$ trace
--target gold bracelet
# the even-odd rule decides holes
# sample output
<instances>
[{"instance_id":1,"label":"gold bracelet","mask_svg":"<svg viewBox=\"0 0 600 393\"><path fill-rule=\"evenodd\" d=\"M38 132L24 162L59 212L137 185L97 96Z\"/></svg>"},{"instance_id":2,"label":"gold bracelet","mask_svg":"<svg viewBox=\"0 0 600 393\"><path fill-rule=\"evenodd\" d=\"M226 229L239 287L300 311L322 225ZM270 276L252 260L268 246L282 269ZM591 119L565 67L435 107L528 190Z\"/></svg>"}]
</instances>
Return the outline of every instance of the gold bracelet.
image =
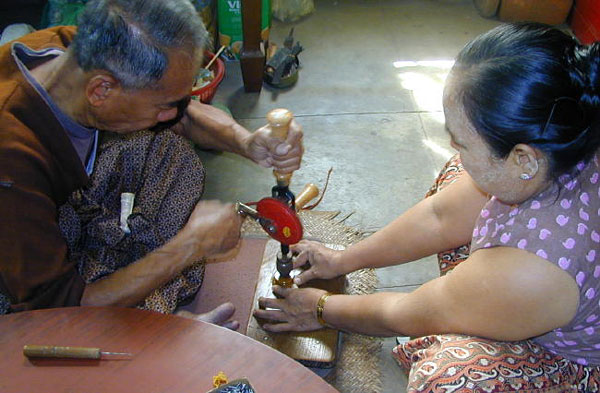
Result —
<instances>
[{"instance_id":1,"label":"gold bracelet","mask_svg":"<svg viewBox=\"0 0 600 393\"><path fill-rule=\"evenodd\" d=\"M328 292L327 292L320 297L317 303L317 307L316 311L317 317L318 322L323 326L328 326L324 319L323 318L324 305L327 300L332 294Z\"/></svg>"}]
</instances>

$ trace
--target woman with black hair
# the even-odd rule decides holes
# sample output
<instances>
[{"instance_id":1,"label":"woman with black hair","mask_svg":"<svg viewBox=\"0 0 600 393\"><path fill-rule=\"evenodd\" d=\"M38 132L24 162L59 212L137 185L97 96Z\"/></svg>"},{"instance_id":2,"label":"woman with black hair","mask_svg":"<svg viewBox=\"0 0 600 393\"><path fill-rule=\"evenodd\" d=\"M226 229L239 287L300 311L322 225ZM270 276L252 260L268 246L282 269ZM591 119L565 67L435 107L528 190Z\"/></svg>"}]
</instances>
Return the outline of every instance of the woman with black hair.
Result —
<instances>
[{"instance_id":1,"label":"woman with black hair","mask_svg":"<svg viewBox=\"0 0 600 393\"><path fill-rule=\"evenodd\" d=\"M438 190L378 232L344 251L334 251L314 242L302 242L294 248L298 255L293 266L311 265L294 279L298 286L316 278L332 278L361 268L382 267L412 261L438 252L443 275L410 293L379 293L363 296L332 295L313 288L289 289L273 288L279 299L261 299L255 316L271 320L263 326L270 331L313 330L325 326L372 335L422 337L397 346L393 354L402 366L410 370L408 392L473 391L498 392L521 391L599 391L600 385L600 159L598 152L600 145L600 45L582 46L572 37L548 25L530 24L504 24L476 38L460 52L447 80L443 96L447 130L459 155L443 172Z\"/></svg>"}]
</instances>

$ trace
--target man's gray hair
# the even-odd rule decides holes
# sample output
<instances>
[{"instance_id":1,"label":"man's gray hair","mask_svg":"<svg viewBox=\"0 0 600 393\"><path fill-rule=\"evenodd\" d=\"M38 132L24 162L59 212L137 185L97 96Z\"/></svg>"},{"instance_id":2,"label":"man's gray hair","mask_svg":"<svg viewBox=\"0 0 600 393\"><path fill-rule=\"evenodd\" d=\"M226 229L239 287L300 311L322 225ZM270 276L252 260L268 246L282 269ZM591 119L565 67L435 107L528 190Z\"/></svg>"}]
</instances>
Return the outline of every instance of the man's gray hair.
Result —
<instances>
[{"instance_id":1,"label":"man's gray hair","mask_svg":"<svg viewBox=\"0 0 600 393\"><path fill-rule=\"evenodd\" d=\"M72 45L79 66L85 71L96 70L106 70L119 80L123 87L130 89L148 88L162 78L168 66L168 51L172 49L189 50L193 56L198 55L197 51L202 49L206 43L208 34L199 16L189 0L90 0L80 16L78 30Z\"/></svg>"}]
</instances>

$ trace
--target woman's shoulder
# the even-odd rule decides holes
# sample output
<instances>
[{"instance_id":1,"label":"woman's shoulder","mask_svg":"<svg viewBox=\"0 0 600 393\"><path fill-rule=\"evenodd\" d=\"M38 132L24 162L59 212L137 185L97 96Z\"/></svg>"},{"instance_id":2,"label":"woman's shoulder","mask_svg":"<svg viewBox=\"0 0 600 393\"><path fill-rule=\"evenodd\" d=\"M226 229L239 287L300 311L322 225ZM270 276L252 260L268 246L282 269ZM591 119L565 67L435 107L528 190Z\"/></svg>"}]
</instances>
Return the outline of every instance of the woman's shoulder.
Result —
<instances>
[{"instance_id":1,"label":"woman's shoulder","mask_svg":"<svg viewBox=\"0 0 600 393\"><path fill-rule=\"evenodd\" d=\"M595 247L600 246L600 174L598 170L598 159L590 162L578 176L567 179L563 178L556 191L537 196L517 206L507 206L493 197L484 208L474 232L472 248L476 249L497 246L514 247L531 252L545 259L557 262L575 258L579 259L583 255L595 255Z\"/></svg>"}]
</instances>

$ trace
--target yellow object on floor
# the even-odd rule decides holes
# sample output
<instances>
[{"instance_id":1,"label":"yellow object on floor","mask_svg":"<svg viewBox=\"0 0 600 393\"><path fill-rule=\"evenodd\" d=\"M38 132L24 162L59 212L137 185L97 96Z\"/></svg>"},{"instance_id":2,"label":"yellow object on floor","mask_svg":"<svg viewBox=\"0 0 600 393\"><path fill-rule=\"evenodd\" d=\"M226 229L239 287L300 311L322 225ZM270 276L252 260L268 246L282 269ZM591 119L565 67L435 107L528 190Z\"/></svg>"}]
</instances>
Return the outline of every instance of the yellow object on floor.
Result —
<instances>
[{"instance_id":1,"label":"yellow object on floor","mask_svg":"<svg viewBox=\"0 0 600 393\"><path fill-rule=\"evenodd\" d=\"M216 388L220 386L228 383L228 379L225 373L221 371L215 376L213 376L213 386Z\"/></svg>"}]
</instances>

